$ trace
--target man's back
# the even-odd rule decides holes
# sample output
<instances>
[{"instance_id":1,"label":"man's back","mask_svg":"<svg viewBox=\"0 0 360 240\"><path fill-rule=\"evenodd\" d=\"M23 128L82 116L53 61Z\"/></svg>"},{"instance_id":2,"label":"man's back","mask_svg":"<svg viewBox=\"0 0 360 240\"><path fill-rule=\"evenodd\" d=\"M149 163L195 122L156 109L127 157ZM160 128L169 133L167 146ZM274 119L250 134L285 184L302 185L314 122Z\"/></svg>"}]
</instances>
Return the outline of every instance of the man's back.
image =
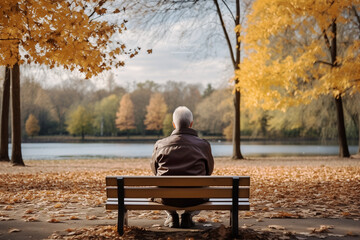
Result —
<instances>
[{"instance_id":1,"label":"man's back","mask_svg":"<svg viewBox=\"0 0 360 240\"><path fill-rule=\"evenodd\" d=\"M211 175L213 169L214 163L211 151L210 144L205 140L198 137L196 131L190 128L180 129L181 130L176 129L169 137L159 140L155 145L151 165L153 171L155 175Z\"/></svg>"}]
</instances>

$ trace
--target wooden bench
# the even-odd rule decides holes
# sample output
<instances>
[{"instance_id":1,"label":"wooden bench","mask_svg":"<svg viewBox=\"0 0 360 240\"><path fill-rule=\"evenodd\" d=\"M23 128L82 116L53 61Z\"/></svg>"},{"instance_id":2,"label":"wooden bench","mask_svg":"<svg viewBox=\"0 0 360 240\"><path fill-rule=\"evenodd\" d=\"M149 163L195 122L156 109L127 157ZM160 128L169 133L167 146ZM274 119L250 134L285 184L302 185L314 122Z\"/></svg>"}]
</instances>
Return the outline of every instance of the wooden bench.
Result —
<instances>
[{"instance_id":1,"label":"wooden bench","mask_svg":"<svg viewBox=\"0 0 360 240\"><path fill-rule=\"evenodd\" d=\"M123 228L127 221L127 211L130 210L230 210L230 222L233 236L237 236L238 232L238 210L250 210L249 198L250 194L250 177L246 176L151 176L108 176L106 179L106 189L107 195L106 210L118 210L118 231L121 236L124 232ZM209 198L208 202L191 207L182 208L165 205L151 201L150 198Z\"/></svg>"}]
</instances>

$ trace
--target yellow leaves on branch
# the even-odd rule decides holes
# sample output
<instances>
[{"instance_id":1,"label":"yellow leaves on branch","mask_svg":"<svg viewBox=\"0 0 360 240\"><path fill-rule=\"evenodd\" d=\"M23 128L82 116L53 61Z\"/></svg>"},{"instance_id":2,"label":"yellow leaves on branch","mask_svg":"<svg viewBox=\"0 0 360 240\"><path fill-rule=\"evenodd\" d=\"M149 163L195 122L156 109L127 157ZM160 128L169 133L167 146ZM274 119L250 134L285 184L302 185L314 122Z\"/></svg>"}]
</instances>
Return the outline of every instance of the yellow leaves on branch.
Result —
<instances>
[{"instance_id":1,"label":"yellow leaves on branch","mask_svg":"<svg viewBox=\"0 0 360 240\"><path fill-rule=\"evenodd\" d=\"M131 54L136 55L137 50L127 51L125 45L118 41L113 43L113 38L126 29L125 21L118 23L111 23L110 21L100 20L99 16L121 13L118 9L109 13L107 9L113 9L112 5L113 1L95 0L56 1L48 0L21 0L17 1L9 0L4 0L0 2L0 65L4 65L13 66L16 62L23 63L31 63L46 64L51 68L55 66L63 66L68 69L72 70L76 68L85 73L86 77L90 77L97 74L102 71L107 70L112 66L117 67L123 66L124 62L118 60L117 56L124 54Z\"/></svg>"},{"instance_id":2,"label":"yellow leaves on branch","mask_svg":"<svg viewBox=\"0 0 360 240\"><path fill-rule=\"evenodd\" d=\"M235 78L239 80L237 88L241 90L247 105L258 106L268 109L285 109L290 106L300 104L306 104L320 95L327 94L332 94L336 97L347 93L351 94L360 91L360 41L357 37L360 33L353 21L357 22L352 7L359 6L360 1L345 1L337 0L329 2L324 0L314 2L301 0L259 0L254 2L251 14L248 17L248 23L245 30L246 34L242 39L245 46L246 56L240 65L240 70L235 72ZM337 36L337 54L335 64L331 59L331 40ZM353 34L342 33L338 29L335 36L330 26L334 21L339 28L352 29ZM240 25L234 29L242 32Z\"/></svg>"}]
</instances>

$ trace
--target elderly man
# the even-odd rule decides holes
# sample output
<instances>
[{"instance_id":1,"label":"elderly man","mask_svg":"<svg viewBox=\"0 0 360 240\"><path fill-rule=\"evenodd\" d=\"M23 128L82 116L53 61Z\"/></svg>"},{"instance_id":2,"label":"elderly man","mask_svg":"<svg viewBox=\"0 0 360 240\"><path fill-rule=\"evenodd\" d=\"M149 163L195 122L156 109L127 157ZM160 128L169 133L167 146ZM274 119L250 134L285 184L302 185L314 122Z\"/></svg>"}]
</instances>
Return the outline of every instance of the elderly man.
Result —
<instances>
[{"instance_id":1,"label":"elderly man","mask_svg":"<svg viewBox=\"0 0 360 240\"><path fill-rule=\"evenodd\" d=\"M154 147L151 163L151 167L154 174L158 176L169 175L211 175L214 167L214 162L210 145L206 140L199 138L196 131L191 128L193 124L193 116L191 111L187 107L181 106L176 108L173 114L173 125L175 129L169 137L157 141ZM206 202L208 199L155 199L155 200L167 205L181 207L192 206ZM181 216L181 228L188 228L194 226L192 219L192 216L200 212L195 212L185 211ZM170 227L175 228L179 227L179 217L176 211L167 211L168 216L164 225Z\"/></svg>"}]
</instances>

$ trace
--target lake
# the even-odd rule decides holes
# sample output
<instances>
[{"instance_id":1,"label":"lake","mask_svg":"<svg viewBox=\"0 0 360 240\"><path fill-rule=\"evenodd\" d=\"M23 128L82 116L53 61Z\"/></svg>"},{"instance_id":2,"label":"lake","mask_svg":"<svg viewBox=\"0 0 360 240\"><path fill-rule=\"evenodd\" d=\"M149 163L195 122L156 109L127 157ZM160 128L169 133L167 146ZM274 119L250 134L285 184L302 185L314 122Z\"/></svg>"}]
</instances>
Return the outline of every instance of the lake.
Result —
<instances>
[{"instance_id":1,"label":"lake","mask_svg":"<svg viewBox=\"0 0 360 240\"><path fill-rule=\"evenodd\" d=\"M62 159L78 159L101 158L151 158L154 143L22 143L22 155L25 160L38 160L47 159L51 160ZM241 146L241 151L244 156L258 156L291 155L299 156L304 155L338 155L339 148L337 145L287 144L269 144L249 143L243 142ZM211 142L213 155L216 157L230 157L232 154L232 146L230 142ZM350 153L355 154L358 150L358 146L349 146ZM11 143L9 146L9 153L11 153Z\"/></svg>"}]
</instances>

